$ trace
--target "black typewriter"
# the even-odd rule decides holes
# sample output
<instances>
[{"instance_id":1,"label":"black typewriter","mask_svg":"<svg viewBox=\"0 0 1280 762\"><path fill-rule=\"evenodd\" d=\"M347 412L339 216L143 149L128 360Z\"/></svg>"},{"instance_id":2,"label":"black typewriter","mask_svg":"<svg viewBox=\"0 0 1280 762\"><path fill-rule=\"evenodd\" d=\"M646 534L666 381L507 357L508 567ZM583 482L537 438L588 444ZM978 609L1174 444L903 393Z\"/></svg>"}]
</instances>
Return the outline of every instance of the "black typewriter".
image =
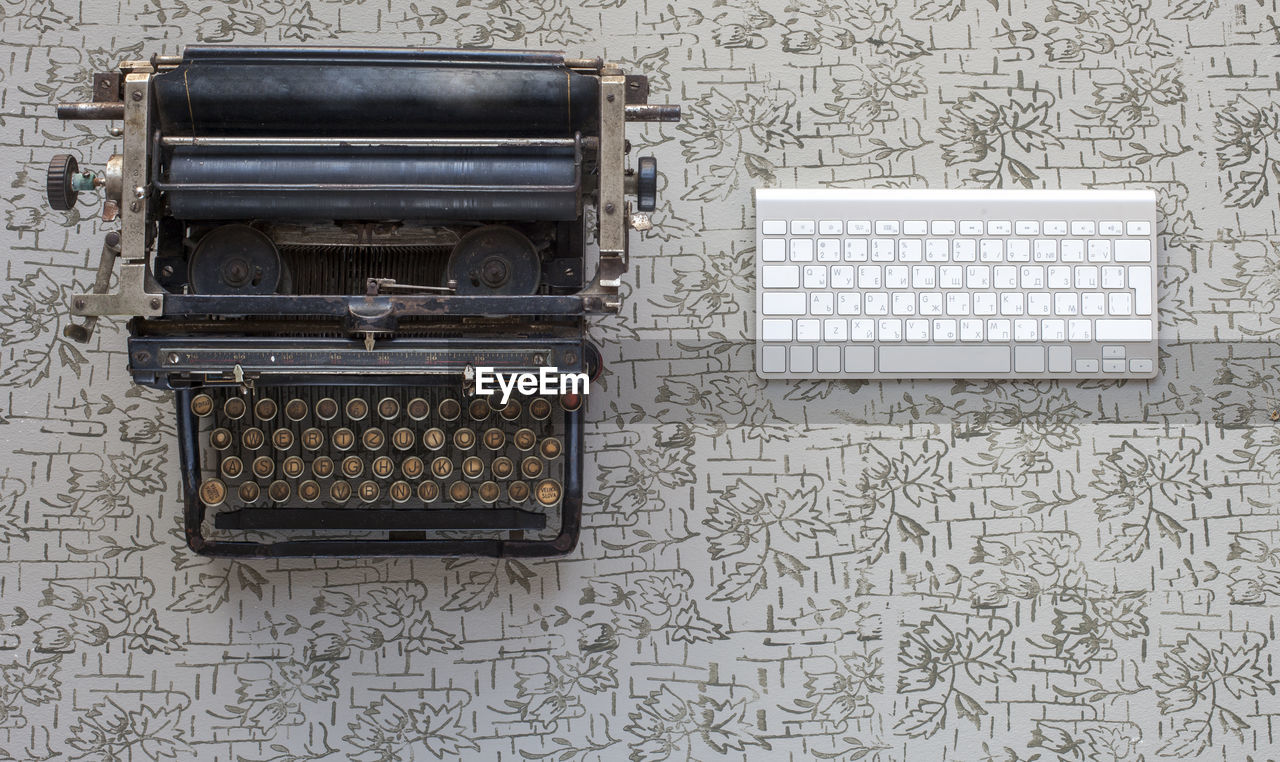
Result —
<instances>
[{"instance_id":1,"label":"black typewriter","mask_svg":"<svg viewBox=\"0 0 1280 762\"><path fill-rule=\"evenodd\" d=\"M585 337L586 315L618 311L630 229L647 230L656 201L656 163L646 156L627 168L626 121L678 121L679 107L648 104L648 81L605 61L545 52L211 46L129 62L93 78L94 101L59 105L60 119L120 120L123 148L98 171L83 171L71 155L54 156L48 171L49 203L69 210L83 191L102 190L102 218L120 225L107 235L92 291L72 296L68 337L87 342L100 315L128 315L130 368L136 383L174 391L188 543L197 553L238 556L397 554L520 556L560 555L574 547L582 517L584 380L600 373L600 355ZM485 373L491 378L560 378L563 383L506 396L482 393Z\"/></svg>"}]
</instances>

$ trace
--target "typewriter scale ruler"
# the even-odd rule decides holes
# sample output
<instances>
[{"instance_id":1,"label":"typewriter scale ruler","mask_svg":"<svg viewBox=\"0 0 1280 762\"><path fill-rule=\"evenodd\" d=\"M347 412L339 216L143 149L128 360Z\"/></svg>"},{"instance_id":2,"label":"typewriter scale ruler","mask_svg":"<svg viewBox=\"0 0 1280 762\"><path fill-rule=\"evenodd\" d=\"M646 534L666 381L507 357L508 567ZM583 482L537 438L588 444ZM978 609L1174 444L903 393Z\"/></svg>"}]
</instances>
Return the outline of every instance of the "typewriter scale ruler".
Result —
<instances>
[{"instance_id":1,"label":"typewriter scale ruler","mask_svg":"<svg viewBox=\"0 0 1280 762\"><path fill-rule=\"evenodd\" d=\"M460 373L468 366L483 365L510 371L534 371L547 364L547 359L555 356L549 348L538 350L487 350L481 355L472 350L427 349L219 349L206 347L171 348L164 353L163 366L167 372L217 374L232 374L238 367L245 374L316 372L354 374L391 370L435 375Z\"/></svg>"}]
</instances>

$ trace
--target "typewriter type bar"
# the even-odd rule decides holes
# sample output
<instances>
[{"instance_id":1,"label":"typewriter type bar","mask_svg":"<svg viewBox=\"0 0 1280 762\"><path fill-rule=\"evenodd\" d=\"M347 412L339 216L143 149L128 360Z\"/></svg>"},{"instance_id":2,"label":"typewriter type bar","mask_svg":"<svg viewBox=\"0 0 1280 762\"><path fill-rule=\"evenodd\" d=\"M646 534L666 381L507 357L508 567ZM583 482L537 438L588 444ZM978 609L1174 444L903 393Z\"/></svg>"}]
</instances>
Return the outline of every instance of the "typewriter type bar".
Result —
<instances>
[{"instance_id":1,"label":"typewriter type bar","mask_svg":"<svg viewBox=\"0 0 1280 762\"><path fill-rule=\"evenodd\" d=\"M83 170L70 154L54 157L46 176L50 206L70 210L81 192L102 191L102 217L120 228L107 234L93 287L71 298L68 337L87 342L100 315L129 316L129 366L135 382L175 393L188 545L200 554L237 556L408 554L518 556L563 554L576 544L582 509L583 395L539 393L499 407L473 393L478 367L505 373L599 373L598 355L586 340L586 315L619 311L631 230L649 230L657 203L657 164L651 156L628 161L627 122L677 122L679 107L649 103L649 81L606 61L551 52L195 45L177 55L130 61L94 77L94 101L59 106L60 118L121 120L122 149L98 171Z\"/></svg>"}]
</instances>

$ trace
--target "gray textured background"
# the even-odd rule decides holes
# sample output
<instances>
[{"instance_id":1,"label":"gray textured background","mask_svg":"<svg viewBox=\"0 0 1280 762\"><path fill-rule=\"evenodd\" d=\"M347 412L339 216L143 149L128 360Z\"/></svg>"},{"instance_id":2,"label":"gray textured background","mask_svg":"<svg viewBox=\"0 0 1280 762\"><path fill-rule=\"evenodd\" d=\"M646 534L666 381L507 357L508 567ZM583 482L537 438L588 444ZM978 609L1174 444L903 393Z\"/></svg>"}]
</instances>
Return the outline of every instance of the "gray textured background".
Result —
<instances>
[{"instance_id":1,"label":"gray textured background","mask_svg":"<svg viewBox=\"0 0 1280 762\"><path fill-rule=\"evenodd\" d=\"M859 0L690 6L638 0L478 0L444 3L3 0L0 147L11 181L0 202L5 259L0 307L0 759L223 760L630 759L1048 760L1265 759L1279 754L1275 607L1280 598L1279 426L1280 211L1280 33L1276 1ZM121 326L108 326L85 348L61 339L68 291L89 281L102 230L88 201L69 214L46 210L39 183L49 154L68 150L97 167L116 146L99 124L59 124L50 104L85 97L91 71L195 42L528 46L616 58L651 75L656 97L685 105L685 123L633 129L632 142L658 153L666 187L655 233L637 242L624 314L595 326L611 360L607 388L592 394L586 530L570 558L539 563L427 560L232 562L193 558L179 541L172 413L164 396L129 386ZM761 383L751 371L751 186L791 186L1155 187L1161 195L1162 376L1152 383Z\"/></svg>"}]
</instances>

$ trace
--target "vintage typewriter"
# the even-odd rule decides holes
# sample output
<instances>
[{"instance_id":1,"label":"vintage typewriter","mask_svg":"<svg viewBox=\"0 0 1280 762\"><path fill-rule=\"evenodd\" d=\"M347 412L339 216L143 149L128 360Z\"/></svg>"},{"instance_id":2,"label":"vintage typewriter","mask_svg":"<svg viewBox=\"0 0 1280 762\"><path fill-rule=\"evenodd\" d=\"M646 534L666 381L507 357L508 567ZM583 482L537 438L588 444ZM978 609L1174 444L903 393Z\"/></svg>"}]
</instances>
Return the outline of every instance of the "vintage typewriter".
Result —
<instances>
[{"instance_id":1,"label":"vintage typewriter","mask_svg":"<svg viewBox=\"0 0 1280 762\"><path fill-rule=\"evenodd\" d=\"M94 101L59 105L60 119L120 120L123 148L98 171L83 171L71 155L54 156L48 168L48 200L55 209L71 209L81 191L102 189L102 219L120 223L106 238L92 291L72 296L69 336L87 342L99 315L128 315L130 369L137 383L175 392L187 542L197 553L239 556L394 554L537 556L565 553L576 544L583 496L583 392L500 397L476 395L476 369L515 373L599 374L599 354L585 338L585 315L618 311L620 279L628 268L628 229L648 230L656 199L656 163L648 157L627 168L626 121L678 121L679 107L648 104L648 81L603 61L547 52L209 46L132 62L93 77Z\"/></svg>"}]
</instances>

